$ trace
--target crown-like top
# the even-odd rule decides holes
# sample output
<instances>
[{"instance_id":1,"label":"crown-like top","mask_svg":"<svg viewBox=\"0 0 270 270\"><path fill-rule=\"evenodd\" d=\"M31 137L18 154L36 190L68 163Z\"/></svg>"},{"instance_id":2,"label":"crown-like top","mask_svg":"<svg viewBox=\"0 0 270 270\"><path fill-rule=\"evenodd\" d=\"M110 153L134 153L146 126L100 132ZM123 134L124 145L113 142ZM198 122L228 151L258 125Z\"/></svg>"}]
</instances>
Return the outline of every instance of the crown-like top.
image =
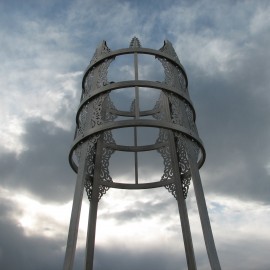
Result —
<instances>
[{"instance_id":1,"label":"crown-like top","mask_svg":"<svg viewBox=\"0 0 270 270\"><path fill-rule=\"evenodd\" d=\"M131 41L130 44L129 48L130 47L131 48L140 48L141 46L140 42L138 38L134 36Z\"/></svg>"}]
</instances>

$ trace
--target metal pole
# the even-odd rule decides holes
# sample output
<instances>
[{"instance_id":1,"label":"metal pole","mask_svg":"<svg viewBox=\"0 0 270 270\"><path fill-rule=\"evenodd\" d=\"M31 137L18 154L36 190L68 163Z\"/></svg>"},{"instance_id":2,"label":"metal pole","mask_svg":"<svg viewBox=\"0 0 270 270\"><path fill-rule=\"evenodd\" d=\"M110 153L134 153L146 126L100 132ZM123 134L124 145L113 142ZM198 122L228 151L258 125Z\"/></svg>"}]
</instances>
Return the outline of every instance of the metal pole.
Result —
<instances>
[{"instance_id":1,"label":"metal pole","mask_svg":"<svg viewBox=\"0 0 270 270\"><path fill-rule=\"evenodd\" d=\"M192 240L192 236L191 234L189 221L187 209L183 192L182 188L180 170L178 162L178 158L176 150L175 140L174 135L172 131L168 130L169 136L169 145L170 149L172 166L175 186L176 196L178 207L183 237L188 268L190 270L197 270ZM170 114L169 107L168 98L164 96L163 101L165 111L167 120L170 120Z\"/></svg>"},{"instance_id":2,"label":"metal pole","mask_svg":"<svg viewBox=\"0 0 270 270\"><path fill-rule=\"evenodd\" d=\"M86 170L86 159L87 145L85 142L82 146L79 165L78 167L78 171L76 185L74 194L72 210L70 222L68 237L66 250L64 263L63 270L72 270L73 268L74 259L76 247L78 231L80 216L82 201L83 198L84 182Z\"/></svg>"},{"instance_id":3,"label":"metal pole","mask_svg":"<svg viewBox=\"0 0 270 270\"><path fill-rule=\"evenodd\" d=\"M200 176L199 171L192 157L189 157L190 165L190 169L194 187L195 194L197 202L202 228L203 233L206 247L208 256L212 270L221 270L221 268L216 249L213 236L210 222L208 214L207 208Z\"/></svg>"},{"instance_id":4,"label":"metal pole","mask_svg":"<svg viewBox=\"0 0 270 270\"><path fill-rule=\"evenodd\" d=\"M175 182L176 186L176 191L178 207L179 211L182 230L182 231L184 242L186 256L188 268L190 270L197 270L195 256L193 246L188 215L188 213L185 200L183 196L183 193L182 188L178 180Z\"/></svg>"},{"instance_id":5,"label":"metal pole","mask_svg":"<svg viewBox=\"0 0 270 270\"><path fill-rule=\"evenodd\" d=\"M172 165L174 173L175 182L176 196L178 207L183 237L187 262L188 268L190 270L197 270L192 240L192 236L191 234L189 221L187 209L185 201L181 183L181 177L179 171L179 167L177 163L178 157L175 149L175 145L172 146L172 143L170 143L171 145L171 155ZM170 133L169 138L170 142L174 142L174 137L172 131L167 131Z\"/></svg>"},{"instance_id":6,"label":"metal pole","mask_svg":"<svg viewBox=\"0 0 270 270\"><path fill-rule=\"evenodd\" d=\"M97 143L96 155L95 162L95 169L93 181L92 195L91 197L89 214L88 227L87 236L86 251L85 266L85 270L92 270L93 268L94 257L95 241L96 227L97 215L99 196L100 174L101 176L101 167L102 161L101 163L102 156L103 134L99 139Z\"/></svg>"},{"instance_id":7,"label":"metal pole","mask_svg":"<svg viewBox=\"0 0 270 270\"><path fill-rule=\"evenodd\" d=\"M138 86L135 86L135 94L134 113L134 119L138 120L140 116L139 99L139 90ZM134 53L134 66L135 80L138 80L138 54L136 53ZM135 159L135 183L138 184L138 155L137 150L135 153L134 151ZM138 142L137 135L137 127L134 127L134 146L138 147L137 146Z\"/></svg>"},{"instance_id":8,"label":"metal pole","mask_svg":"<svg viewBox=\"0 0 270 270\"><path fill-rule=\"evenodd\" d=\"M85 266L85 270L92 270L93 268L94 254L95 243L96 223L97 219L98 201L99 190L98 189L98 183L94 183L93 186L92 197L90 205L89 213L88 228L87 234L86 255Z\"/></svg>"}]
</instances>

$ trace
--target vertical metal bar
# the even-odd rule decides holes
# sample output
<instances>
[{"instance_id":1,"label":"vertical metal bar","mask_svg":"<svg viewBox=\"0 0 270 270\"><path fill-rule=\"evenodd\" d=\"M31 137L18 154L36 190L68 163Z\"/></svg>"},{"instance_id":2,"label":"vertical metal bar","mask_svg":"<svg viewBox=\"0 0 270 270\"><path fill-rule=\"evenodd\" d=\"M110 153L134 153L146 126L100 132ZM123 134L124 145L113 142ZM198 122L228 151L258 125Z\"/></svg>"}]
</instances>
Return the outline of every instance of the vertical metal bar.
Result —
<instances>
[{"instance_id":1,"label":"vertical metal bar","mask_svg":"<svg viewBox=\"0 0 270 270\"><path fill-rule=\"evenodd\" d=\"M208 214L207 207L204 195L203 188L198 168L196 163L189 154L189 159L191 174L193 182L196 199L201 222L202 228L203 233L206 247L208 256L212 270L221 270L221 268L216 249L213 236L210 222Z\"/></svg>"},{"instance_id":2,"label":"vertical metal bar","mask_svg":"<svg viewBox=\"0 0 270 270\"><path fill-rule=\"evenodd\" d=\"M101 162L102 156L103 150L102 152L103 142L103 135L101 135L99 141L98 139L97 145L95 163L95 169L93 181L92 195L90 205L88 224L87 238L86 247L85 270L92 270L93 268L94 257L95 241L96 228L97 214L98 207L99 193L100 178L101 172Z\"/></svg>"},{"instance_id":3,"label":"vertical metal bar","mask_svg":"<svg viewBox=\"0 0 270 270\"><path fill-rule=\"evenodd\" d=\"M177 155L175 141L173 132L170 130L168 130L169 136L169 145L170 149L173 172L175 186L177 198L176 197L177 201L179 213L183 237L188 269L191 270L197 270L195 256L193 247L192 238L189 221L187 208L182 188L180 170L178 163L178 157ZM167 119L170 120L170 113L168 99L165 94L163 97L163 102Z\"/></svg>"},{"instance_id":4,"label":"vertical metal bar","mask_svg":"<svg viewBox=\"0 0 270 270\"><path fill-rule=\"evenodd\" d=\"M134 107L135 113L135 119L139 119L140 112L139 105L139 90L138 86L135 86L135 105L134 103L135 109ZM134 64L135 80L138 80L138 54L136 53L134 53ZM137 150L135 153L134 151L135 159L135 183L138 184L138 155ZM134 146L137 146L137 127L134 127Z\"/></svg>"},{"instance_id":5,"label":"vertical metal bar","mask_svg":"<svg viewBox=\"0 0 270 270\"><path fill-rule=\"evenodd\" d=\"M135 163L135 183L138 184L138 155L137 150L135 153L134 151ZM134 146L137 146L137 129L138 128L134 127Z\"/></svg>"},{"instance_id":6,"label":"vertical metal bar","mask_svg":"<svg viewBox=\"0 0 270 270\"><path fill-rule=\"evenodd\" d=\"M91 270L93 269L94 255L95 244L96 224L97 219L98 203L98 189L97 191L95 187L93 187L91 203L90 205L89 212L88 228L87 235L86 257L85 262L85 270ZM98 187L97 184L93 185Z\"/></svg>"},{"instance_id":7,"label":"vertical metal bar","mask_svg":"<svg viewBox=\"0 0 270 270\"><path fill-rule=\"evenodd\" d=\"M66 270L72 270L73 268L74 259L76 247L78 231L80 216L82 201L83 198L84 182L86 170L86 161L87 147L87 143L85 143L82 147L78 169L78 171L75 189L72 208L70 223L66 250L64 264L63 269Z\"/></svg>"},{"instance_id":8,"label":"vertical metal bar","mask_svg":"<svg viewBox=\"0 0 270 270\"><path fill-rule=\"evenodd\" d=\"M172 163L173 171L175 182L176 193L177 197L177 201L180 218L181 225L184 243L187 262L188 268L190 270L197 270L195 256L193 247L192 238L189 221L187 208L183 193L181 182L181 178L179 170L180 170L178 165L177 162L178 159L175 146L174 140L174 136L172 131L167 131L169 132L170 148Z\"/></svg>"}]
</instances>

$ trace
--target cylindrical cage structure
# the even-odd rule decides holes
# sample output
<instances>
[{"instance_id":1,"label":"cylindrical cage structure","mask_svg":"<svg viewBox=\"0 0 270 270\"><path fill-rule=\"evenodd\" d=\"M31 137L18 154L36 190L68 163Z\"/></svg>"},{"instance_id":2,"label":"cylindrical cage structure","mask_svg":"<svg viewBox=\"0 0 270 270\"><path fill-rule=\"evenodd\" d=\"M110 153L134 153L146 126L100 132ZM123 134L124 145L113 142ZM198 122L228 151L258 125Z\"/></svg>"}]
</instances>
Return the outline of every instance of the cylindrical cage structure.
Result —
<instances>
[{"instance_id":1,"label":"cylindrical cage structure","mask_svg":"<svg viewBox=\"0 0 270 270\"><path fill-rule=\"evenodd\" d=\"M101 198L110 188L129 189L143 189L165 187L177 200L186 255L188 270L196 269L196 265L185 199L192 178L205 241L211 268L216 270L221 269L216 251L199 173L198 171L205 161L205 152L203 144L198 134L195 122L196 114L188 92L188 81L186 73L177 56L176 52L169 41L165 41L163 46L158 50L141 47L140 41L135 36L131 41L129 48L111 51L105 41L100 44L84 74L82 82L82 95L76 118L76 128L74 141L69 156L69 161L72 168L78 175L75 190L64 266L64 270L72 270L83 194L85 188L90 204L85 270L93 270L95 234L98 203ZM118 172L126 169L128 161L132 169L122 175ZM117 174L113 173L114 158L118 161ZM159 174L155 171L159 168Z\"/></svg>"},{"instance_id":2,"label":"cylindrical cage structure","mask_svg":"<svg viewBox=\"0 0 270 270\"><path fill-rule=\"evenodd\" d=\"M200 168L205 160L205 153L203 145L198 135L195 123L195 112L188 93L188 82L186 73L169 41L165 41L164 46L159 50L155 50L141 47L138 39L134 38L131 43L129 48L115 51L111 51L104 42L100 45L95 54L83 77L82 85L83 91L76 119L77 128L74 142L70 154L70 163L73 169L77 172L77 162L80 158L81 145L87 144L87 155L88 177L85 185L90 200L95 164L95 154L97 150L102 152L101 176L100 185L104 186L103 192L110 187L132 189L149 188L164 186L173 192L171 185L174 181L170 151L170 147L174 144L177 152L181 178L184 193L186 197L190 178L189 164L186 151L188 150L197 161ZM134 153L134 183L119 183L116 179L112 179L108 166L110 157L115 151L130 152ZM144 180L141 184L138 178L138 153L155 150L163 157L165 167L163 175L155 181ZM133 76L133 80L115 81L108 81L107 76L111 63L126 55L130 55L131 63L128 67ZM140 55L149 55L156 61L160 62L163 68L163 75L160 81L141 80L140 75L143 71L140 64ZM158 132L158 136L150 144L138 145L138 132L143 133L142 127L147 127L144 133ZM114 140L114 133L119 137L133 128L133 145L123 145ZM133 98L128 110L121 110L113 101L117 96L116 104L120 99L124 102L127 95ZM141 109L141 103L146 103L143 99L147 90L152 93L151 99L152 108ZM102 145L97 149L97 140L102 140Z\"/></svg>"}]
</instances>

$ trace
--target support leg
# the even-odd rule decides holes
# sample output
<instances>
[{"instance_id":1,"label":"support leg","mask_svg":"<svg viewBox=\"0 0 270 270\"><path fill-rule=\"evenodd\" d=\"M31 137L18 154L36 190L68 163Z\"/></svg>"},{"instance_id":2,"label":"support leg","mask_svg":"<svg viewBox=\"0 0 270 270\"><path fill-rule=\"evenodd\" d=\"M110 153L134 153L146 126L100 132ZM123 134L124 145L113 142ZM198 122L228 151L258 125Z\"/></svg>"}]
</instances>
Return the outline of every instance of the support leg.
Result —
<instances>
[{"instance_id":1,"label":"support leg","mask_svg":"<svg viewBox=\"0 0 270 270\"><path fill-rule=\"evenodd\" d=\"M67 244L64 263L63 270L72 270L73 268L74 259L76 247L78 231L80 215L83 196L85 175L86 165L85 159L87 148L85 144L82 148L82 149L79 167L78 166L78 171L75 189L72 209L69 230Z\"/></svg>"},{"instance_id":2,"label":"support leg","mask_svg":"<svg viewBox=\"0 0 270 270\"><path fill-rule=\"evenodd\" d=\"M209 260L212 270L221 270L221 268L218 257L215 245L208 213L205 199L202 185L200 176L197 165L195 162L190 161L190 166L191 174L193 182L199 213L203 232L205 242Z\"/></svg>"},{"instance_id":3,"label":"support leg","mask_svg":"<svg viewBox=\"0 0 270 270\"><path fill-rule=\"evenodd\" d=\"M178 158L175 147L174 141L174 137L173 133L169 130L170 141L170 145L171 159L174 177L175 179L175 184L177 199L178 206L183 237L184 243L187 262L188 268L190 270L197 270L192 240L192 236L191 234L189 221L187 209L185 201L181 183L180 169L178 165Z\"/></svg>"},{"instance_id":4,"label":"support leg","mask_svg":"<svg viewBox=\"0 0 270 270\"><path fill-rule=\"evenodd\" d=\"M181 185L180 180L176 179L176 188L177 200L179 212L182 231L184 242L186 256L188 268L190 270L195 270L197 269L196 264L193 246L188 215L187 209L182 189Z\"/></svg>"},{"instance_id":5,"label":"support leg","mask_svg":"<svg viewBox=\"0 0 270 270\"><path fill-rule=\"evenodd\" d=\"M88 225L87 237L86 252L85 266L85 270L92 270L93 268L94 255L95 243L96 223L97 219L98 201L99 191L98 187L98 183L94 183L92 194L92 198L90 204L89 216Z\"/></svg>"},{"instance_id":6,"label":"support leg","mask_svg":"<svg viewBox=\"0 0 270 270\"><path fill-rule=\"evenodd\" d=\"M92 270L93 268L94 257L95 241L96 227L97 215L99 196L99 191L100 181L102 162L103 145L102 140L103 140L103 136L97 141L97 146L95 162L95 168L91 198L89 214L88 227L87 235L86 250L85 266L85 270Z\"/></svg>"}]
</instances>

